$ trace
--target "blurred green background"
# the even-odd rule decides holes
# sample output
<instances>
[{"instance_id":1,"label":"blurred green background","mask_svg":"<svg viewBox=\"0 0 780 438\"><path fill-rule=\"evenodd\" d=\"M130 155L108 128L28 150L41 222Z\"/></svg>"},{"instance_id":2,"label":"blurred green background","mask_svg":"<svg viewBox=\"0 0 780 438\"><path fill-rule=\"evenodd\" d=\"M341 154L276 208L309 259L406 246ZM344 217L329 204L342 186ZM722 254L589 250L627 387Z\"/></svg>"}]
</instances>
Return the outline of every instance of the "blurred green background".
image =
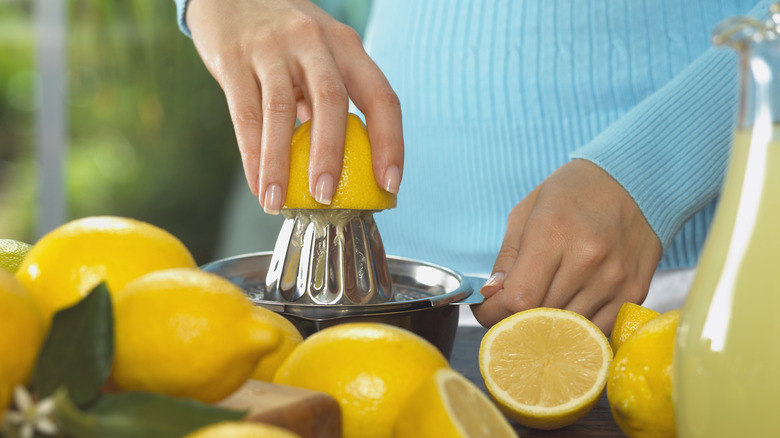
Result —
<instances>
[{"instance_id":1,"label":"blurred green background","mask_svg":"<svg viewBox=\"0 0 780 438\"><path fill-rule=\"evenodd\" d=\"M238 253L271 249L281 219L265 215L250 193L243 178L235 139L223 93L204 67L191 42L177 27L174 1L123 0L66 0L68 13L67 70L68 100L68 146L65 166L68 219L97 215L121 215L146 221L172 232L188 246L199 263ZM34 243L37 217L35 134L36 84L33 11L31 0L0 0L0 236ZM370 0L321 0L314 2L362 34L370 8ZM256 243L251 247L240 247L242 233L266 234Z\"/></svg>"}]
</instances>

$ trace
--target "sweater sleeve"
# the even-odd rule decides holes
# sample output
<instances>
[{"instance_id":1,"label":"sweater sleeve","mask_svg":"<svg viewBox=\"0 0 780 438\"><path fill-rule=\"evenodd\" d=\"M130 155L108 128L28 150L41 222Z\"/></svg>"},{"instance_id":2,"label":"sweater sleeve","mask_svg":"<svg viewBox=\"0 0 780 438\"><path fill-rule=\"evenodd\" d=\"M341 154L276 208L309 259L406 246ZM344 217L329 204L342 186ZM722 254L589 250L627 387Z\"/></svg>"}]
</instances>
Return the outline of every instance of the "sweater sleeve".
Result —
<instances>
[{"instance_id":1,"label":"sweater sleeve","mask_svg":"<svg viewBox=\"0 0 780 438\"><path fill-rule=\"evenodd\" d=\"M587 144L571 153L569 158L589 160L603 169L620 183L637 203L651 227L659 238L665 251L686 221L717 196L727 165L732 135L736 120L737 98L737 72L736 55L727 48L710 48L664 86L648 97ZM762 0L749 12L752 17L764 17L768 10L769 0Z\"/></svg>"},{"instance_id":2,"label":"sweater sleeve","mask_svg":"<svg viewBox=\"0 0 780 438\"><path fill-rule=\"evenodd\" d=\"M189 0L174 0L176 5L178 25L180 29L186 36L191 38L191 34L189 29L186 23L186 10Z\"/></svg>"}]
</instances>

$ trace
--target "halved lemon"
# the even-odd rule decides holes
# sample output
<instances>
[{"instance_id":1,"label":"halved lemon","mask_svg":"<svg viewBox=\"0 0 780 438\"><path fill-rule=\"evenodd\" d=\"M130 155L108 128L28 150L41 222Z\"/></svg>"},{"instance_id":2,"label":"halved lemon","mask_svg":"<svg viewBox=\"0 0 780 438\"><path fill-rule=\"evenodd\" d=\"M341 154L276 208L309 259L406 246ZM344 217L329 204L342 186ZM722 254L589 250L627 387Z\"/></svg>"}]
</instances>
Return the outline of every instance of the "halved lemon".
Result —
<instances>
[{"instance_id":1,"label":"halved lemon","mask_svg":"<svg viewBox=\"0 0 780 438\"><path fill-rule=\"evenodd\" d=\"M343 166L334 195L329 205L319 204L309 192L309 177L308 173L311 131L310 120L297 127L292 138L290 152L290 173L284 209L338 209L361 210L382 210L396 207L396 195L384 190L377 184L372 163L372 151L367 129L358 116L350 113L347 119Z\"/></svg>"},{"instance_id":2,"label":"halved lemon","mask_svg":"<svg viewBox=\"0 0 780 438\"><path fill-rule=\"evenodd\" d=\"M585 317L571 311L547 308L536 308L512 315L493 326L483 338L479 352L479 365L487 390L505 414L524 426L546 430L559 428L571 424L585 415L595 406L605 386L613 354L607 338L599 328Z\"/></svg>"},{"instance_id":3,"label":"halved lemon","mask_svg":"<svg viewBox=\"0 0 780 438\"><path fill-rule=\"evenodd\" d=\"M393 436L399 438L412 437L469 438L486 437L497 438L518 437L502 413L478 387L457 372L449 368L442 368L437 371L420 386L406 401L400 412L394 428Z\"/></svg>"}]
</instances>

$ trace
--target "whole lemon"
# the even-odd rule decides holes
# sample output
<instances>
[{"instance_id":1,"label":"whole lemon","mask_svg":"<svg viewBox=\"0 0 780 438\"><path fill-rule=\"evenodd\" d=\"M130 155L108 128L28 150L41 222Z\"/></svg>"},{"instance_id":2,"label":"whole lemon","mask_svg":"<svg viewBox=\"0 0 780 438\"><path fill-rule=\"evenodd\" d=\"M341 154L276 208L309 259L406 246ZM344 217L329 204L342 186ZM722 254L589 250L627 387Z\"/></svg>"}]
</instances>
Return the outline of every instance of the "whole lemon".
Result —
<instances>
[{"instance_id":1,"label":"whole lemon","mask_svg":"<svg viewBox=\"0 0 780 438\"><path fill-rule=\"evenodd\" d=\"M261 307L255 307L255 317L280 331L280 341L277 347L272 351L262 357L252 375L253 379L265 381L272 381L275 373L279 367L291 352L303 341L303 337L296 327L286 318L274 312Z\"/></svg>"},{"instance_id":2,"label":"whole lemon","mask_svg":"<svg viewBox=\"0 0 780 438\"><path fill-rule=\"evenodd\" d=\"M18 268L16 276L37 302L48 325L54 313L79 301L99 283L105 281L112 294L130 281L152 271L176 267L196 267L196 263L187 248L174 236L162 229L147 223L128 218L105 216L74 220L55 229L35 243Z\"/></svg>"},{"instance_id":3,"label":"whole lemon","mask_svg":"<svg viewBox=\"0 0 780 438\"><path fill-rule=\"evenodd\" d=\"M610 369L607 385L607 394L613 417L624 434L630 438L669 437L676 436L671 384L672 360L675 335L680 316L680 310L672 310L648 321L629 337L618 350Z\"/></svg>"},{"instance_id":4,"label":"whole lemon","mask_svg":"<svg viewBox=\"0 0 780 438\"><path fill-rule=\"evenodd\" d=\"M320 209L381 210L396 207L396 195L384 190L377 184L373 168L371 146L366 128L360 118L353 114L349 114L347 122L343 166L336 190L330 204L326 205L318 203L310 193L308 172L311 130L310 122L302 123L295 131L292 139L290 153L290 172L284 209Z\"/></svg>"},{"instance_id":5,"label":"whole lemon","mask_svg":"<svg viewBox=\"0 0 780 438\"><path fill-rule=\"evenodd\" d=\"M261 357L276 347L280 336L277 330L254 316L254 306L239 288L224 278L192 268L175 268L149 273L129 283L115 294L115 360L112 376L113 382L120 388L126 390L142 390L212 402L223 399L239 388L251 375Z\"/></svg>"},{"instance_id":6,"label":"whole lemon","mask_svg":"<svg viewBox=\"0 0 780 438\"><path fill-rule=\"evenodd\" d=\"M213 424L199 429L194 432L187 435L183 438L296 438L300 435L279 427L261 423L243 422L235 422L227 421Z\"/></svg>"},{"instance_id":7,"label":"whole lemon","mask_svg":"<svg viewBox=\"0 0 780 438\"><path fill-rule=\"evenodd\" d=\"M9 239L0 239L0 269L4 269L12 273L15 273L20 263L29 251L31 247L29 244L15 240Z\"/></svg>"},{"instance_id":8,"label":"whole lemon","mask_svg":"<svg viewBox=\"0 0 780 438\"><path fill-rule=\"evenodd\" d=\"M448 361L432 344L412 332L393 326L377 323L346 323L325 329L310 336L294 350L277 371L273 382L324 392L334 397L339 403L342 412L343 438L372 437L390 437L397 415L409 396L438 369L448 367Z\"/></svg>"},{"instance_id":9,"label":"whole lemon","mask_svg":"<svg viewBox=\"0 0 780 438\"><path fill-rule=\"evenodd\" d=\"M613 352L617 352L620 346L637 330L648 321L660 315L658 311L629 302L625 302L621 307L616 317L612 332L609 339Z\"/></svg>"},{"instance_id":10,"label":"whole lemon","mask_svg":"<svg viewBox=\"0 0 780 438\"><path fill-rule=\"evenodd\" d=\"M12 274L0 268L0 418L9 405L14 387L21 384L26 384L30 377L42 342L45 335L44 322L39 310L34 301L24 288Z\"/></svg>"}]
</instances>

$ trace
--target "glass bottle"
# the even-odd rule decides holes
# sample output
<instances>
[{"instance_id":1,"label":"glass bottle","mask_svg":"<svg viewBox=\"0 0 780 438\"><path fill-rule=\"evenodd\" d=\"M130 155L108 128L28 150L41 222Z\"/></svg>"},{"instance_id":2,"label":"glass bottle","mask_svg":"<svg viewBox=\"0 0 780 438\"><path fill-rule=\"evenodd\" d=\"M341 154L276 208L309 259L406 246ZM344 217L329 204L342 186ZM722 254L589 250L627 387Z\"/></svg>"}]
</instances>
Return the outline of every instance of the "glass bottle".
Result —
<instances>
[{"instance_id":1,"label":"glass bottle","mask_svg":"<svg viewBox=\"0 0 780 438\"><path fill-rule=\"evenodd\" d=\"M721 23L714 33L713 42L737 50L739 62L739 111L729 164L719 205L701 256L697 273L684 308L675 344L673 382L676 424L679 437L780 437L780 2L770 6L769 18L765 21L743 18L732 18Z\"/></svg>"}]
</instances>

